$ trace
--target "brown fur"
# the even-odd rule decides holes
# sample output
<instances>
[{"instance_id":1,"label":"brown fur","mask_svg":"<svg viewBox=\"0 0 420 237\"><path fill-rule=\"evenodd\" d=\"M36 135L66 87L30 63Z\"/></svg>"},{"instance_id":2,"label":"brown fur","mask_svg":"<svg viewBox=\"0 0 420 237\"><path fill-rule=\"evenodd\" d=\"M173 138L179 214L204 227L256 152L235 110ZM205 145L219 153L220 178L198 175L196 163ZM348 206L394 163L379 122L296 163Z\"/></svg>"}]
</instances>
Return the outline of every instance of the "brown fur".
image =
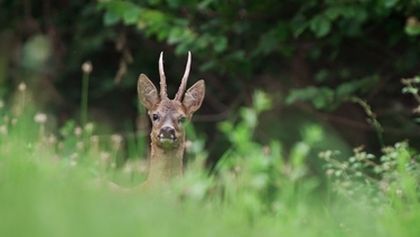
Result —
<instances>
[{"instance_id":1,"label":"brown fur","mask_svg":"<svg viewBox=\"0 0 420 237\"><path fill-rule=\"evenodd\" d=\"M160 62L161 90L160 95L156 88L146 75L141 74L138 81L138 90L140 102L145 106L152 121L152 129L150 134L151 144L151 153L148 178L145 185L154 185L158 183L167 182L175 177L183 175L183 155L185 147L185 129L182 120L190 120L194 112L198 110L201 105L204 98L205 90L204 80L200 80L184 93L187 80L183 79L179 90L177 94L183 94L183 96L178 96L173 100L167 99L166 88L166 81L163 69L163 60L161 55ZM174 139L162 139L162 127L171 128ZM187 63L186 73L184 73L184 78L188 78L190 63ZM189 62L191 57L189 53Z\"/></svg>"}]
</instances>

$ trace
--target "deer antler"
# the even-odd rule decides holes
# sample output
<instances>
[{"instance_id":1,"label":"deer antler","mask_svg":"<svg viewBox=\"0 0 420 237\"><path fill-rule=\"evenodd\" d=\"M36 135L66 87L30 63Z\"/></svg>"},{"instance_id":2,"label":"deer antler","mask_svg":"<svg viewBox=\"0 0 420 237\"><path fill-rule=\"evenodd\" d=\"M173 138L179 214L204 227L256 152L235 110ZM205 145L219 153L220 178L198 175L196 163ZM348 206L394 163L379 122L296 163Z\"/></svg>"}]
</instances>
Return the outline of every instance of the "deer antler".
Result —
<instances>
[{"instance_id":1,"label":"deer antler","mask_svg":"<svg viewBox=\"0 0 420 237\"><path fill-rule=\"evenodd\" d=\"M181 101L182 98L186 88L191 66L191 53L192 52L188 51L188 57L186 66L184 74L182 78L180 86L174 100Z\"/></svg>"},{"instance_id":2,"label":"deer antler","mask_svg":"<svg viewBox=\"0 0 420 237\"><path fill-rule=\"evenodd\" d=\"M161 100L167 98L168 98L167 93L167 89L166 78L163 66L163 52L160 53L159 63L159 67L160 83L160 94Z\"/></svg>"}]
</instances>

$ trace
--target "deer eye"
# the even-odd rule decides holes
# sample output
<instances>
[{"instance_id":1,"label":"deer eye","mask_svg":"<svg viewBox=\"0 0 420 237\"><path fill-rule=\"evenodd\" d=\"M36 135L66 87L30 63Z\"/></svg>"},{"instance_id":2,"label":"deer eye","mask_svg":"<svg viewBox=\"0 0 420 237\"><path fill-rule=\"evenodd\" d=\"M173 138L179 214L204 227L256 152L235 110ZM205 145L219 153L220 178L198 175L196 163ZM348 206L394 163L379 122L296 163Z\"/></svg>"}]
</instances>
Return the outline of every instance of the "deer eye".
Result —
<instances>
[{"instance_id":1,"label":"deer eye","mask_svg":"<svg viewBox=\"0 0 420 237\"><path fill-rule=\"evenodd\" d=\"M154 121L158 121L160 117L159 115L155 113L155 114L152 115L152 120Z\"/></svg>"},{"instance_id":2,"label":"deer eye","mask_svg":"<svg viewBox=\"0 0 420 237\"><path fill-rule=\"evenodd\" d=\"M178 119L178 123L183 124L186 120L186 118L185 117L181 117Z\"/></svg>"}]
</instances>

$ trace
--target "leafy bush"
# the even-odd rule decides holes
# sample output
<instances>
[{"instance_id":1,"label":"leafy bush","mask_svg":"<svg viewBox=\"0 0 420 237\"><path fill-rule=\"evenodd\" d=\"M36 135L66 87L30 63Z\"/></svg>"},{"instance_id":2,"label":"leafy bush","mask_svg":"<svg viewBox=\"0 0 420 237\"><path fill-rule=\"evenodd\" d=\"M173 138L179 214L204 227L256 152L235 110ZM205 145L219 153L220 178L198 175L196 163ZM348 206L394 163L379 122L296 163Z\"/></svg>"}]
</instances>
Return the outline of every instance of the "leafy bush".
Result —
<instances>
[{"instance_id":1,"label":"leafy bush","mask_svg":"<svg viewBox=\"0 0 420 237\"><path fill-rule=\"evenodd\" d=\"M298 102L304 102L331 115L338 110L347 110L349 98L357 97L369 103L374 111L381 111L377 118L384 126L384 140L394 143L402 138L396 134L403 133L405 137L414 138L408 116L397 109L408 110L407 104L400 99L400 85L397 79L418 72L420 50L418 42L419 22L417 14L420 7L418 1L391 1L387 0L369 1L279 1L267 0L255 2L240 1L224 2L212 0L197 0L184 2L167 0L163 1L106 0L96 1L75 0L67 2L42 1L42 5L22 2L3 1L0 10L0 73L1 95L10 96L12 86L23 80L34 91L44 90L36 99L39 106L60 114L58 123L62 124L68 118L77 116L81 98L80 89L82 82L80 67L86 61L92 62L93 68L89 88L91 115L107 121L121 131L126 129L126 124L133 124L137 110L135 96L135 82L141 72L156 76L156 60L161 50L166 52L168 78L178 75L180 66L174 55L180 56L191 50L194 56L193 78L199 76L206 79L209 94L218 94L204 104L204 118L197 128L208 133L215 131L218 123L232 111L247 104L254 88L264 88L272 94L274 107L282 106L283 96L290 106ZM347 119L354 124L364 123L358 115L358 106L350 106L350 113L340 116L340 120ZM372 134L358 130L351 131L353 136L362 136L373 143L366 146L377 148L381 142L373 142ZM343 134L349 133L345 123L336 130ZM177 80L168 80L170 91L176 86ZM208 152L220 154L222 150ZM224 137L215 142L222 143ZM111 114L125 115L115 117ZM395 126L399 131L394 133Z\"/></svg>"},{"instance_id":2,"label":"leafy bush","mask_svg":"<svg viewBox=\"0 0 420 237\"><path fill-rule=\"evenodd\" d=\"M378 0L374 1L273 1L230 1L198 0L183 2L175 0L109 0L93 1L76 0L72 1L42 1L41 5L26 1L2 1L0 11L0 96L4 99L0 104L0 236L126 236L130 235L175 236L215 235L220 236L419 236L419 170L418 131L419 77L404 78L402 92L414 97L401 97L399 78L418 73L419 58L419 1ZM160 51L170 52L165 55L168 78L179 74L177 57L189 50L195 55L192 77L204 76L209 91L200 121L211 121L188 126L187 165L185 176L162 189L146 191L137 189L147 175L144 108L137 108L135 89L136 78L141 71L156 76L156 59ZM332 146L319 154L321 162L315 154L334 138L328 123L343 134L350 133L348 143L366 143L349 156ZM272 118L270 136L258 136L267 118ZM278 131L284 117L296 113L286 131ZM134 121L140 110L140 130L133 133ZM312 163L325 166L325 176L317 173ZM118 184L123 190L108 188L108 181ZM176 80L168 80L170 91L175 87ZM371 130L376 132L378 139L371 139ZM297 134L287 133L294 126ZM288 135L280 140L280 133ZM263 88L267 93L254 88Z\"/></svg>"},{"instance_id":3,"label":"leafy bush","mask_svg":"<svg viewBox=\"0 0 420 237\"><path fill-rule=\"evenodd\" d=\"M361 147L354 150L354 155L348 159L344 160L335 159L337 152L331 151L327 151L320 153L320 157L326 161L326 174L331 178L333 190L350 199L357 197L364 196L378 203L383 204L388 201L397 202L404 202L415 203L419 198L419 177L420 173L419 168L419 154L411 150L406 142L402 142L391 146L383 148L383 154L379 157L364 151Z\"/></svg>"},{"instance_id":4,"label":"leafy bush","mask_svg":"<svg viewBox=\"0 0 420 237\"><path fill-rule=\"evenodd\" d=\"M283 234L290 236L370 236L385 233L390 235L417 236L420 231L410 224L420 220L418 209L418 153L403 142L384 149L383 155L378 160L372 155L358 148L349 160L336 160L333 152L327 151L321 154L325 161L327 175L331 181L331 193L322 184L322 178L311 174L307 160L312 159L310 150L326 136L318 125L310 125L303 130L303 140L297 143L287 152L277 140L264 145L252 138L259 119L271 106L271 98L266 94L258 90L254 95L252 107L242 108L237 120L225 121L218 126L229 137L231 145L212 172L208 173L204 165L207 153L202 148L202 141L194 141L188 148L189 155L194 154L195 158L189 161L185 177L162 189L146 191L133 188L131 192L109 189L107 185L102 185L104 180L112 180L124 186L136 186L141 182L144 169L142 162L129 161L123 164L119 160L127 155L122 149L127 139L117 135L98 137L91 123L82 128L69 121L55 137L46 126L49 117L30 108L30 104L18 103L20 114L1 107L0 138L0 196L1 235L54 236L58 234L66 236L89 236L93 235L112 236L123 234L165 236L169 233L176 236L211 234L231 236L236 234L253 236L259 234L266 236L276 236ZM14 228L23 221L26 228ZM21 99L26 96L23 89L18 95ZM371 208L373 204L382 208ZM190 126L189 133L195 134Z\"/></svg>"}]
</instances>

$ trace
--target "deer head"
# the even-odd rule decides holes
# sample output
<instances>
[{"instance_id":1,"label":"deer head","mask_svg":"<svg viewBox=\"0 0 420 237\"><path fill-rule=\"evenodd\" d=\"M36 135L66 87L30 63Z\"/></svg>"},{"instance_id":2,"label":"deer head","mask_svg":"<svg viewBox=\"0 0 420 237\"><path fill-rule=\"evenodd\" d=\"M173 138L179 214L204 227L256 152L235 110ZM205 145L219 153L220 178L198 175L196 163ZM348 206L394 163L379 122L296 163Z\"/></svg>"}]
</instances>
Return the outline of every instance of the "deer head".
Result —
<instances>
[{"instance_id":1,"label":"deer head","mask_svg":"<svg viewBox=\"0 0 420 237\"><path fill-rule=\"evenodd\" d=\"M188 51L188 58L184 74L179 88L174 99L169 99L167 93L166 77L164 72L163 63L163 53L161 51L159 61L160 89L160 94L154 85L146 75L141 74L138 81L138 92L141 103L145 106L148 111L149 116L152 122L152 130L150 136L153 150L154 146L167 151L173 150L178 148L183 149L185 140L184 122L191 119L194 112L198 110L202 103L205 93L205 84L202 79L197 82L185 92L190 71L191 65L191 53Z\"/></svg>"}]
</instances>

